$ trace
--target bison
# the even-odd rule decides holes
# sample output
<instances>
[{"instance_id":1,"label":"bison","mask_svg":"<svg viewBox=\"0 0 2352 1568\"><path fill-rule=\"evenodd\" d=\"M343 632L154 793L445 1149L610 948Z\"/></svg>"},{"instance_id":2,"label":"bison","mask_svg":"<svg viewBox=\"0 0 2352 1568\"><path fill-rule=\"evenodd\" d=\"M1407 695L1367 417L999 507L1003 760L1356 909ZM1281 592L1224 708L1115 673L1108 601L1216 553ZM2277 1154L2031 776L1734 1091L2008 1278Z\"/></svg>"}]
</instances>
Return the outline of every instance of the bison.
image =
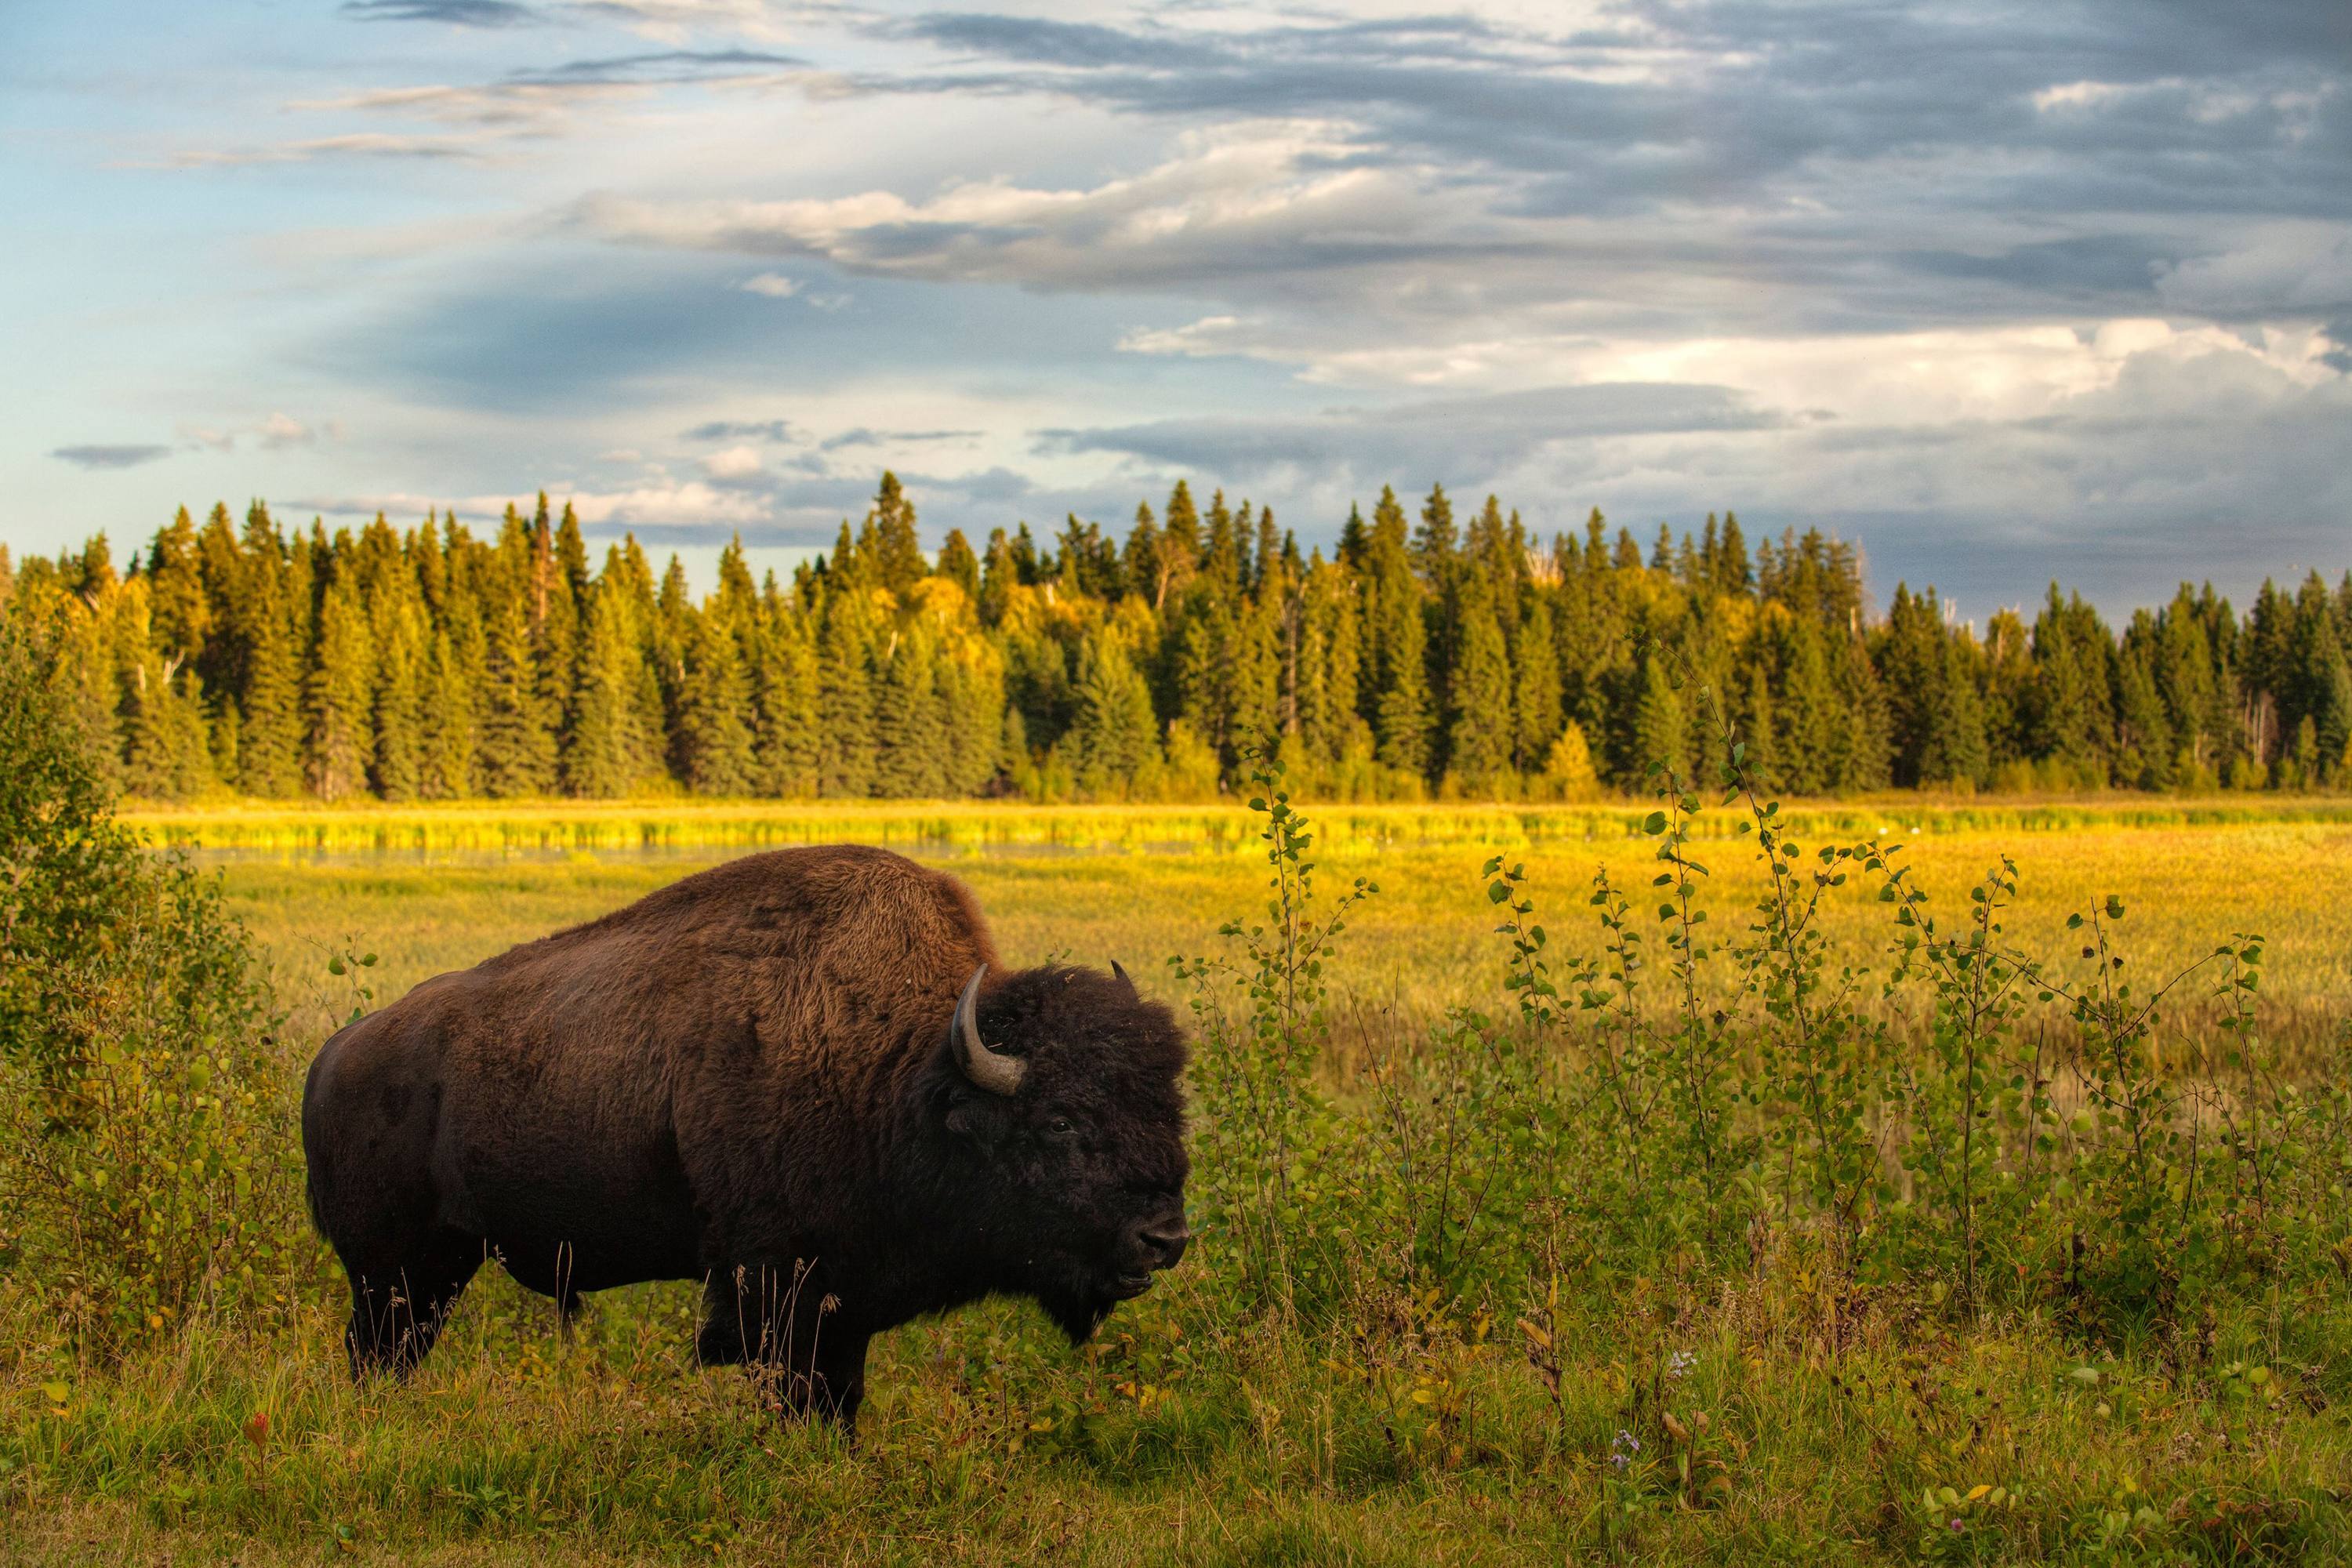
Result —
<instances>
[{"instance_id":1,"label":"bison","mask_svg":"<svg viewBox=\"0 0 2352 1568\"><path fill-rule=\"evenodd\" d=\"M871 1335L992 1293L1034 1297L1076 1343L1185 1252L1182 1037L1167 1007L1142 999L1127 975L1055 964L1003 973L971 893L955 879L875 847L830 846L751 855L685 879L615 912L427 982L329 1038L310 1070L301 1115L310 1210L347 1271L353 1302L346 1338L353 1375L407 1372L427 1354L454 1302L486 1258L570 1314L579 1293L656 1279L707 1282L697 1350L705 1364L751 1363L771 1374L782 1410L855 1425Z\"/></svg>"}]
</instances>

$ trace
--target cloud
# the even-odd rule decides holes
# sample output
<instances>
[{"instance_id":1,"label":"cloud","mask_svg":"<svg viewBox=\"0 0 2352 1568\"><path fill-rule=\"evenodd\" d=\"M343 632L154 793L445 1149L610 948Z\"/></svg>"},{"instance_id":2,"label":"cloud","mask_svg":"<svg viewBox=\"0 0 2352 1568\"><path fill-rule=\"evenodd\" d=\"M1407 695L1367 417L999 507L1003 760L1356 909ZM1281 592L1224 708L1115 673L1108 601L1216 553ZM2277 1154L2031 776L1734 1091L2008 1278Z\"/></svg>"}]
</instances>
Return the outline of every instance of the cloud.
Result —
<instances>
[{"instance_id":1,"label":"cloud","mask_svg":"<svg viewBox=\"0 0 2352 1568\"><path fill-rule=\"evenodd\" d=\"M275 450L315 445L319 439L319 431L282 412L275 412L256 429L258 442L265 449Z\"/></svg>"},{"instance_id":2,"label":"cloud","mask_svg":"<svg viewBox=\"0 0 2352 1568\"><path fill-rule=\"evenodd\" d=\"M571 61L558 66L513 73L507 81L517 86L644 86L701 82L728 82L773 76L778 72L805 68L809 62L797 57L742 49L705 50L673 50Z\"/></svg>"},{"instance_id":3,"label":"cloud","mask_svg":"<svg viewBox=\"0 0 2352 1568\"><path fill-rule=\"evenodd\" d=\"M789 298L800 292L802 286L797 280L782 274L770 272L757 275L738 285L744 291L777 299Z\"/></svg>"},{"instance_id":4,"label":"cloud","mask_svg":"<svg viewBox=\"0 0 2352 1568\"><path fill-rule=\"evenodd\" d=\"M173 449L167 445L81 445L63 447L51 450L51 457L88 469L117 469L132 468L168 457Z\"/></svg>"},{"instance_id":5,"label":"cloud","mask_svg":"<svg viewBox=\"0 0 2352 1568\"><path fill-rule=\"evenodd\" d=\"M698 426L685 433L685 439L698 441L740 440L756 438L774 442L784 442L793 439L793 430L788 421L779 418L756 422L712 421Z\"/></svg>"},{"instance_id":6,"label":"cloud","mask_svg":"<svg viewBox=\"0 0 2352 1568\"><path fill-rule=\"evenodd\" d=\"M849 448L976 439L983 433L971 429L898 430L877 431L860 426L827 437L819 444L822 451L830 452Z\"/></svg>"},{"instance_id":7,"label":"cloud","mask_svg":"<svg viewBox=\"0 0 2352 1568\"><path fill-rule=\"evenodd\" d=\"M191 168L299 163L342 157L378 159L468 160L481 156L478 147L467 139L445 136L405 135L384 132L354 132L273 144L213 149L189 149L172 153L163 161L167 166Z\"/></svg>"},{"instance_id":8,"label":"cloud","mask_svg":"<svg viewBox=\"0 0 2352 1568\"><path fill-rule=\"evenodd\" d=\"M912 202L884 189L839 197L764 201L665 201L598 195L582 201L571 215L576 226L609 240L756 255L818 257L852 272L936 281L1010 282L1040 289L1145 289L1213 282L1221 275L1272 269L1298 276L1365 262L1425 262L1451 253L1492 256L1492 242L1421 233L1430 203L1413 199L1412 183L1391 173L1340 165L1346 144L1326 125L1286 123L1230 127L1184 137L1179 154L1141 174L1077 189L1044 189L997 181L955 184L928 200ZM1465 205L1460 216L1470 229L1491 228Z\"/></svg>"},{"instance_id":9,"label":"cloud","mask_svg":"<svg viewBox=\"0 0 2352 1568\"><path fill-rule=\"evenodd\" d=\"M2233 237L2228 248L2162 268L2156 282L2157 293L2173 309L2228 318L2264 312L2336 312L2352 308L2352 224L2298 221L2264 225Z\"/></svg>"},{"instance_id":10,"label":"cloud","mask_svg":"<svg viewBox=\"0 0 2352 1568\"><path fill-rule=\"evenodd\" d=\"M470 28L499 28L536 23L543 19L533 7L509 0L345 0L340 8L343 16L360 21L433 22Z\"/></svg>"},{"instance_id":11,"label":"cloud","mask_svg":"<svg viewBox=\"0 0 2352 1568\"><path fill-rule=\"evenodd\" d=\"M747 445L728 447L710 454L700 459L704 471L711 479L725 481L749 479L763 473L763 459L758 449Z\"/></svg>"},{"instance_id":12,"label":"cloud","mask_svg":"<svg viewBox=\"0 0 2352 1568\"><path fill-rule=\"evenodd\" d=\"M1664 384L1548 387L1521 393L1337 409L1309 415L1192 417L1092 429L1053 429L1038 432L1038 446L1048 452L1109 452L1139 458L1160 468L1246 478L1345 477L1360 484L1402 477L1504 473L1555 446L1625 436L1760 431L1785 426L1786 416L1756 407L1731 388Z\"/></svg>"},{"instance_id":13,"label":"cloud","mask_svg":"<svg viewBox=\"0 0 2352 1568\"><path fill-rule=\"evenodd\" d=\"M718 529L720 540L731 530L762 522L772 515L767 498L751 492L722 490L701 481L663 481L605 492L557 484L542 487L572 506L579 521L593 536L614 536L627 528ZM453 500L406 492L301 496L285 501L287 510L336 516L420 516L436 508L464 517L498 517L509 503L529 509L533 492L527 489L517 495L486 493Z\"/></svg>"},{"instance_id":14,"label":"cloud","mask_svg":"<svg viewBox=\"0 0 2352 1568\"><path fill-rule=\"evenodd\" d=\"M234 450L237 436L233 430L183 423L177 426L177 433L184 443L192 447L204 447L223 452Z\"/></svg>"}]
</instances>

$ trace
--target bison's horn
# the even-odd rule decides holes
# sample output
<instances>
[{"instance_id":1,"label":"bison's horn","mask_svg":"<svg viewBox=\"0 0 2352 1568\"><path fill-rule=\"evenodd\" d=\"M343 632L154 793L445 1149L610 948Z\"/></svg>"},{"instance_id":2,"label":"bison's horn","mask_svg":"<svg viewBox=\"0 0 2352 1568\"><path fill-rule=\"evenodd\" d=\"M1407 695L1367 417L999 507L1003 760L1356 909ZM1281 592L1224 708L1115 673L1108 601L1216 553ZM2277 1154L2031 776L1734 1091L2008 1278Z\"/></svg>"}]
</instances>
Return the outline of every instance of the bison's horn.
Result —
<instances>
[{"instance_id":1,"label":"bison's horn","mask_svg":"<svg viewBox=\"0 0 2352 1568\"><path fill-rule=\"evenodd\" d=\"M996 1052L982 1041L976 1023L976 997L987 968L983 963L971 977L961 994L950 1030L962 1070L976 1087L992 1093L1009 1096L1018 1089L1026 1066L1019 1058Z\"/></svg>"},{"instance_id":2,"label":"bison's horn","mask_svg":"<svg viewBox=\"0 0 2352 1568\"><path fill-rule=\"evenodd\" d=\"M1124 984L1131 998L1137 997L1139 994L1131 977L1119 963L1114 959L1110 965L1114 976Z\"/></svg>"}]
</instances>

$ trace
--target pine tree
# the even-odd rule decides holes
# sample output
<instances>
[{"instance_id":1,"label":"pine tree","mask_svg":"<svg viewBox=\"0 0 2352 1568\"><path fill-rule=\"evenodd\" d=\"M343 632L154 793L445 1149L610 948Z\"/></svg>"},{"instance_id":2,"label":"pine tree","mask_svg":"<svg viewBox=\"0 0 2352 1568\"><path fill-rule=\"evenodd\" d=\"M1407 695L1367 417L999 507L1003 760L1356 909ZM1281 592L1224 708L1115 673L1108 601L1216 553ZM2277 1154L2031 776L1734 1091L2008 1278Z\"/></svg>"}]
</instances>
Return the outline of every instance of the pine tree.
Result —
<instances>
[{"instance_id":1,"label":"pine tree","mask_svg":"<svg viewBox=\"0 0 2352 1568\"><path fill-rule=\"evenodd\" d=\"M946 794L943 763L944 741L935 679L933 650L928 638L912 630L899 632L881 659L875 726L876 750L873 793L886 798L934 798Z\"/></svg>"},{"instance_id":2,"label":"pine tree","mask_svg":"<svg viewBox=\"0 0 2352 1568\"><path fill-rule=\"evenodd\" d=\"M687 654L677 741L683 781L695 794L724 797L751 794L755 773L752 733L747 719L751 710L750 683L737 639L726 616L716 606L693 617Z\"/></svg>"},{"instance_id":3,"label":"pine tree","mask_svg":"<svg viewBox=\"0 0 2352 1568\"><path fill-rule=\"evenodd\" d=\"M126 694L122 787L133 796L183 802L202 794L211 782L207 740L192 670L174 675L177 659L148 650L140 654Z\"/></svg>"},{"instance_id":4,"label":"pine tree","mask_svg":"<svg viewBox=\"0 0 2352 1568\"><path fill-rule=\"evenodd\" d=\"M1653 653L1643 659L1641 689L1633 710L1626 776L1638 784L1654 763L1682 778L1689 777L1684 751L1686 730L1684 707L1663 658Z\"/></svg>"},{"instance_id":5,"label":"pine tree","mask_svg":"<svg viewBox=\"0 0 2352 1568\"><path fill-rule=\"evenodd\" d=\"M1599 793L1599 780L1588 739L1582 726L1571 721L1566 724L1548 751L1542 773L1549 795L1555 799L1572 802L1591 799Z\"/></svg>"},{"instance_id":6,"label":"pine tree","mask_svg":"<svg viewBox=\"0 0 2352 1568\"><path fill-rule=\"evenodd\" d=\"M1001 679L989 659L985 645L967 637L942 647L936 672L943 743L942 753L946 793L962 796L986 790L1001 771L1006 706Z\"/></svg>"},{"instance_id":7,"label":"pine tree","mask_svg":"<svg viewBox=\"0 0 2352 1568\"><path fill-rule=\"evenodd\" d=\"M816 733L816 655L808 617L777 591L772 574L766 588L751 650L755 719L754 747L759 793L772 796L803 798L815 795L818 748Z\"/></svg>"},{"instance_id":8,"label":"pine tree","mask_svg":"<svg viewBox=\"0 0 2352 1568\"><path fill-rule=\"evenodd\" d=\"M1465 794L1482 796L1495 794L1510 767L1515 727L1511 701L1511 679L1502 631L1488 603L1484 584L1474 578L1464 597L1460 614L1460 655L1450 688L1453 701L1448 752L1454 788Z\"/></svg>"},{"instance_id":9,"label":"pine tree","mask_svg":"<svg viewBox=\"0 0 2352 1568\"><path fill-rule=\"evenodd\" d=\"M616 579L614 562L609 559L604 575L591 590L572 743L564 759L566 788L573 795L595 799L625 795L654 767L660 750L641 705L640 693L645 673L625 584Z\"/></svg>"},{"instance_id":10,"label":"pine tree","mask_svg":"<svg viewBox=\"0 0 2352 1568\"><path fill-rule=\"evenodd\" d=\"M376 795L388 801L408 801L423 794L425 769L425 728L422 710L429 657L421 605L411 597L385 594L370 611L371 632L378 656L373 706L373 750L372 782Z\"/></svg>"},{"instance_id":11,"label":"pine tree","mask_svg":"<svg viewBox=\"0 0 2352 1568\"><path fill-rule=\"evenodd\" d=\"M1404 517L1392 490L1384 489L1374 515L1366 583L1368 632L1373 668L1369 717L1376 737L1378 759L1386 765L1416 779L1425 779L1430 766L1431 714L1426 675L1426 639L1422 591L1407 552Z\"/></svg>"},{"instance_id":12,"label":"pine tree","mask_svg":"<svg viewBox=\"0 0 2352 1568\"><path fill-rule=\"evenodd\" d=\"M1075 779L1081 791L1098 798L1119 798L1147 768L1156 748L1155 728L1148 685L1128 658L1118 631L1106 626L1087 639L1081 647L1077 713L1066 742L1071 752Z\"/></svg>"},{"instance_id":13,"label":"pine tree","mask_svg":"<svg viewBox=\"0 0 2352 1568\"><path fill-rule=\"evenodd\" d=\"M488 605L478 765L483 793L498 798L527 797L552 793L556 758L555 734L545 710L526 603L520 594L507 591Z\"/></svg>"},{"instance_id":14,"label":"pine tree","mask_svg":"<svg viewBox=\"0 0 2352 1568\"><path fill-rule=\"evenodd\" d=\"M875 710L865 643L856 620L840 596L828 594L821 616L817 664L817 779L820 794L835 797L863 798L872 792L876 763Z\"/></svg>"},{"instance_id":15,"label":"pine tree","mask_svg":"<svg viewBox=\"0 0 2352 1568\"><path fill-rule=\"evenodd\" d=\"M1555 636L1549 595L1539 591L1527 593L1517 639L1512 708L1514 721L1513 762L1519 770L1531 773L1544 770L1551 747L1558 742L1564 721Z\"/></svg>"},{"instance_id":16,"label":"pine tree","mask_svg":"<svg viewBox=\"0 0 2352 1568\"><path fill-rule=\"evenodd\" d=\"M316 641L306 680L303 703L307 782L312 795L332 801L365 790L375 748L373 729L374 661L369 626L355 577L343 562L333 565L316 622Z\"/></svg>"},{"instance_id":17,"label":"pine tree","mask_svg":"<svg viewBox=\"0 0 2352 1568\"><path fill-rule=\"evenodd\" d=\"M1302 596L1297 689L1299 731L1310 759L1335 765L1370 750L1370 731L1359 710L1362 646L1354 575L1342 563L1325 563L1318 552L1307 568Z\"/></svg>"},{"instance_id":18,"label":"pine tree","mask_svg":"<svg viewBox=\"0 0 2352 1568\"><path fill-rule=\"evenodd\" d=\"M181 507L170 527L158 532L152 545L146 576L151 623L150 644L158 654L183 666L195 664L202 658L212 631L214 616L200 563L198 536L187 509Z\"/></svg>"},{"instance_id":19,"label":"pine tree","mask_svg":"<svg viewBox=\"0 0 2352 1568\"><path fill-rule=\"evenodd\" d=\"M960 529L950 529L943 541L939 556L937 574L958 584L968 599L977 603L980 591L980 572L978 560L965 536Z\"/></svg>"},{"instance_id":20,"label":"pine tree","mask_svg":"<svg viewBox=\"0 0 2352 1568\"><path fill-rule=\"evenodd\" d=\"M894 472L884 472L874 502L864 525L858 550L873 582L900 596L927 573L916 531L916 513Z\"/></svg>"},{"instance_id":21,"label":"pine tree","mask_svg":"<svg viewBox=\"0 0 2352 1568\"><path fill-rule=\"evenodd\" d=\"M276 593L264 590L250 607L255 619L247 626L247 689L238 731L239 787L248 795L274 798L294 796L301 787L300 702L299 672L289 626Z\"/></svg>"}]
</instances>

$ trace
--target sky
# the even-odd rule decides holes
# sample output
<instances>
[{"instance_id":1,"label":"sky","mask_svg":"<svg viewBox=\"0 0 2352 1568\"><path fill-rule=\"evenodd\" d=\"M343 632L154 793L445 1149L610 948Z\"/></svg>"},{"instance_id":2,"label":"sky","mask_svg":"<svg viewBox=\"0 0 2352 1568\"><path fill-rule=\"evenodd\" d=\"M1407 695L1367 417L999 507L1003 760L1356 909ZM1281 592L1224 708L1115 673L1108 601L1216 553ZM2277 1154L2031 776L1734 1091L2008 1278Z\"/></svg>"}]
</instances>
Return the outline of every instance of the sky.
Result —
<instances>
[{"instance_id":1,"label":"sky","mask_svg":"<svg viewBox=\"0 0 2352 1568\"><path fill-rule=\"evenodd\" d=\"M772 565L824 547L891 467L914 496L927 539L1079 514L1118 531L1181 477L1268 505L1311 546L1380 492L1498 495L1544 535L1601 510L1643 539L1733 508L1750 534L1817 526L1861 543L1876 595L1933 582L1972 619L2062 580L2116 611L2204 579L2242 599L2263 576L2352 568L2352 6L2335 0L2041 0L2014 4L1324 0L1319 4L1013 4L971 12L812 0L205 0L205 5L0 0L0 541L48 552L104 529L121 555L186 506L260 497L296 521L414 522L437 505L479 525L541 487L573 501L591 536L681 550L699 574L730 535Z\"/></svg>"}]
</instances>

